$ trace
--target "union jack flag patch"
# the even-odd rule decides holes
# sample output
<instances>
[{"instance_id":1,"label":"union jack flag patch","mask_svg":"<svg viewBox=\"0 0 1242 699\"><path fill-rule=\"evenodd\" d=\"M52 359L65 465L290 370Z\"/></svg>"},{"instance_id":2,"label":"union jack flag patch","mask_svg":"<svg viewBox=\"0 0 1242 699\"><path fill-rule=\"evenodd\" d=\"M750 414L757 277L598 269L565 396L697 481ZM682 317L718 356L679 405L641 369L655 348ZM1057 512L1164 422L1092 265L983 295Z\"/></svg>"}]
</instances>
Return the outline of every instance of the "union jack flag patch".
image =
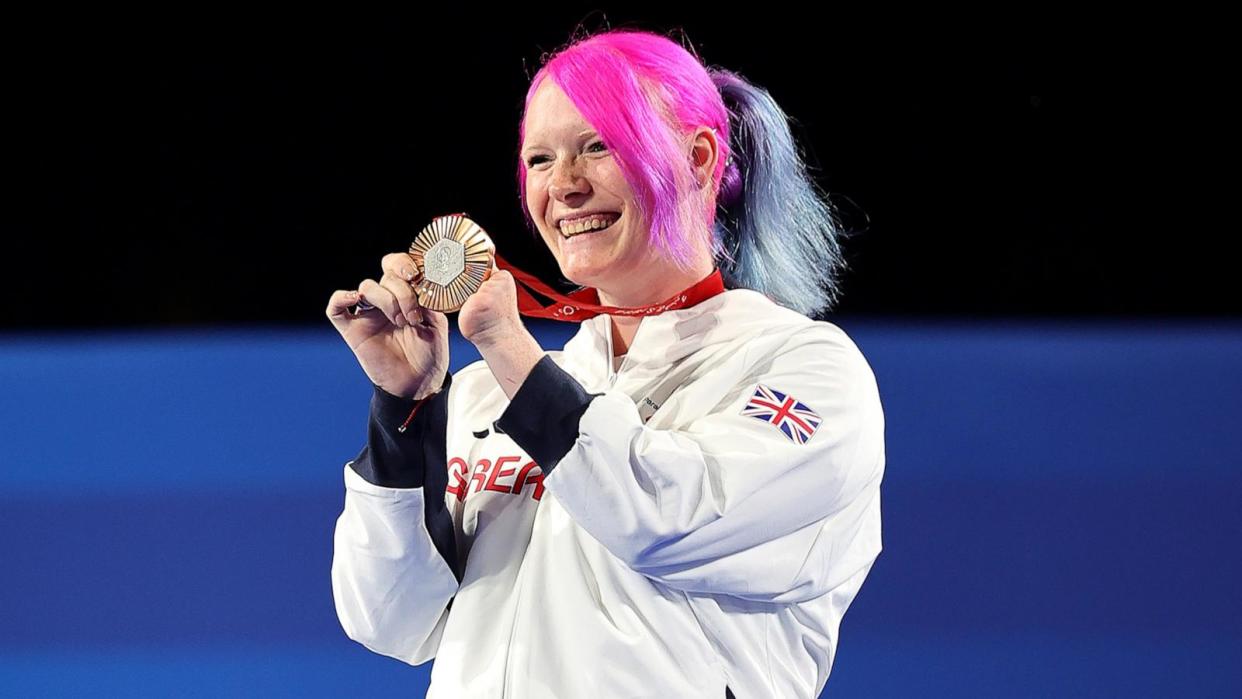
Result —
<instances>
[{"instance_id":1,"label":"union jack flag patch","mask_svg":"<svg viewBox=\"0 0 1242 699\"><path fill-rule=\"evenodd\" d=\"M789 395L758 383L755 393L741 411L741 415L749 416L776 426L789 440L799 444L805 444L813 435L822 421L821 417L810 408Z\"/></svg>"}]
</instances>

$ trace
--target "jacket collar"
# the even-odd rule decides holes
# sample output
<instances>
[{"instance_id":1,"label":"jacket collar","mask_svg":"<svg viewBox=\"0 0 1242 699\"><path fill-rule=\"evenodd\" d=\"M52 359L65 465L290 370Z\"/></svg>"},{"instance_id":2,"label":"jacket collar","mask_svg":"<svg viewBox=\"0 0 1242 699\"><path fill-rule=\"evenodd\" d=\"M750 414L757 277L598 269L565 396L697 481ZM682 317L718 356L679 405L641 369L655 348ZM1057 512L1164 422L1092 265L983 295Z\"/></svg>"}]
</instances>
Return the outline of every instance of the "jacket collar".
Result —
<instances>
[{"instance_id":1,"label":"jacket collar","mask_svg":"<svg viewBox=\"0 0 1242 699\"><path fill-rule=\"evenodd\" d=\"M626 374L641 378L665 373L669 368L696 354L711 355L724 349L736 351L738 343L753 339L782 326L803 326L811 321L799 313L779 306L762 294L748 289L732 289L716 295L688 308L667 311L643 318L621 368ZM578 332L565 344L563 357L576 374L592 383L607 382L612 378L611 319L609 315L599 315L582 322Z\"/></svg>"}]
</instances>

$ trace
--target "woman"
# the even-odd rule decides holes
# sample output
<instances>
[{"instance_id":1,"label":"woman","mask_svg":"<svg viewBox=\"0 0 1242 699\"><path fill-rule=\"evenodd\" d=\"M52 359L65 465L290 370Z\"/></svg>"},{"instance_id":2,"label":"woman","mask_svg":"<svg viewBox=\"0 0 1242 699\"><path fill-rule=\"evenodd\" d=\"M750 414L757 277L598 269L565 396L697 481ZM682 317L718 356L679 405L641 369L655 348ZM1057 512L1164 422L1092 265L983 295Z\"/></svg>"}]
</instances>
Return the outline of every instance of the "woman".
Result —
<instances>
[{"instance_id":1,"label":"woman","mask_svg":"<svg viewBox=\"0 0 1242 699\"><path fill-rule=\"evenodd\" d=\"M588 288L592 301L570 310L583 325L562 351L544 351L522 325L513 273L499 269L461 309L457 324L484 359L448 375L448 319L417 305L410 259L401 253L384 256L382 278L333 295L326 311L375 385L367 445L345 469L346 505L337 526L332 581L339 617L348 635L371 649L416 665L435 657L430 697L814 697L823 689L833 660L839 622L880 550L879 486L884 462L882 413L872 372L852 342L835 326L806 317L831 304L839 255L830 213L803 170L783 114L765 93L726 71L709 71L692 55L667 38L641 32L609 32L577 42L552 57L531 83L521 129L519 177L525 213L567 278ZM349 307L366 302L375 310L354 314Z\"/></svg>"}]
</instances>

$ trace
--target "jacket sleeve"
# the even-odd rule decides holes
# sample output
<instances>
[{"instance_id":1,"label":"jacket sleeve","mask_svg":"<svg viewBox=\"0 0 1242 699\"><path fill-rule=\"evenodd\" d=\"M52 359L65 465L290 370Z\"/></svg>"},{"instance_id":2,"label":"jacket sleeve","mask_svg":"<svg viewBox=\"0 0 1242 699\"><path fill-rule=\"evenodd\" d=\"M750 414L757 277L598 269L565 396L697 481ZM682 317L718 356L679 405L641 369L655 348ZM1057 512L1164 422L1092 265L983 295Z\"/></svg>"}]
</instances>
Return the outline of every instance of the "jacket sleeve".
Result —
<instances>
[{"instance_id":1,"label":"jacket sleeve","mask_svg":"<svg viewBox=\"0 0 1242 699\"><path fill-rule=\"evenodd\" d=\"M359 456L345 466L345 506L336 526L331 577L336 611L346 635L374 651L416 665L434 657L451 601L457 591L461 568L457 564L453 522L444 502L447 473L445 462L448 399L451 375L439 393L419 402L392 396L375 386L368 422L368 439Z\"/></svg>"},{"instance_id":2,"label":"jacket sleeve","mask_svg":"<svg viewBox=\"0 0 1242 699\"><path fill-rule=\"evenodd\" d=\"M765 602L798 602L818 597L869 568L880 550L879 489L884 463L883 418L874 376L852 341L825 334L791 343L748 375L723 379L707 374L696 381L728 380L725 398L705 415L674 430L652 429L644 424L631 397L615 389L592 395L546 356L536 365L497 424L541 465L548 490L579 525L632 569L674 588L691 592L725 594ZM807 410L782 414L751 402L760 390L759 402L793 400Z\"/></svg>"}]
</instances>

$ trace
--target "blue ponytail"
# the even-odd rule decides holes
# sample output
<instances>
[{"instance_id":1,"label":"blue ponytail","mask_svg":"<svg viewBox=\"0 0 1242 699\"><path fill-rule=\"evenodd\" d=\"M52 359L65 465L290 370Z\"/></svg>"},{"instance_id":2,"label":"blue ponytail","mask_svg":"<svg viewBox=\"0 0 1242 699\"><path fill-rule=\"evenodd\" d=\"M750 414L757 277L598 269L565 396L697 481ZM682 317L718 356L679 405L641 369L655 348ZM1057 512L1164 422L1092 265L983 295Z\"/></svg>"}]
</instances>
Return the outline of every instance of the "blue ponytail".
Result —
<instances>
[{"instance_id":1,"label":"blue ponytail","mask_svg":"<svg viewBox=\"0 0 1242 699\"><path fill-rule=\"evenodd\" d=\"M752 85L732 72L716 69L709 71L730 113L731 162L727 164L718 193L714 245L726 287L757 290L780 304L812 318L831 308L837 299L840 274L845 267L840 244L841 230L824 195L808 174L788 124L788 118L767 91Z\"/></svg>"}]
</instances>

